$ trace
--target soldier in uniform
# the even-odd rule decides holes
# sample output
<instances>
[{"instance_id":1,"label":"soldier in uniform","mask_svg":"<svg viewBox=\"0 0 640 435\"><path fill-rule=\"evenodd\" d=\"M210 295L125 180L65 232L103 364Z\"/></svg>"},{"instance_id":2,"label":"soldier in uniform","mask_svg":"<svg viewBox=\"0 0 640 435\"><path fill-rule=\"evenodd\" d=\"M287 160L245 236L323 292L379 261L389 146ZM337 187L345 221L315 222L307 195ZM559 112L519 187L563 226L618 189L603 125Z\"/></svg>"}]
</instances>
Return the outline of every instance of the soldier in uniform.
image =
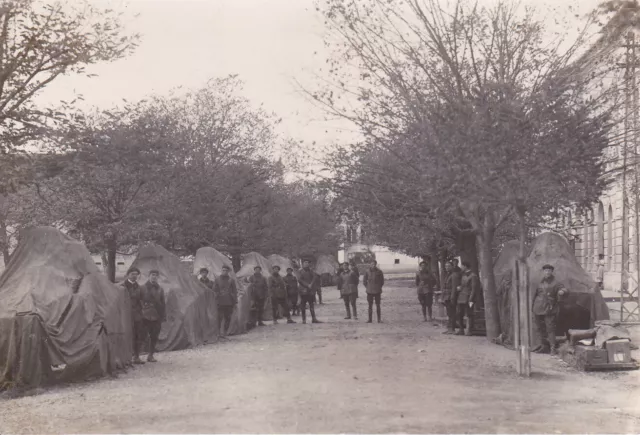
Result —
<instances>
[{"instance_id":1,"label":"soldier in uniform","mask_svg":"<svg viewBox=\"0 0 640 435\"><path fill-rule=\"evenodd\" d=\"M539 287L536 290L533 300L532 308L536 325L540 335L542 344L534 349L533 352L556 354L556 319L559 309L558 302L567 292L564 286L558 282L553 274L554 266L547 264L543 266L544 276Z\"/></svg>"},{"instance_id":2,"label":"soldier in uniform","mask_svg":"<svg viewBox=\"0 0 640 435\"><path fill-rule=\"evenodd\" d=\"M442 333L446 334L454 334L456 325L457 292L457 289L460 284L460 273L456 272L452 262L446 262L445 267L446 275L442 292L442 301L446 308L448 320L447 326L447 330Z\"/></svg>"},{"instance_id":3,"label":"soldier in uniform","mask_svg":"<svg viewBox=\"0 0 640 435\"><path fill-rule=\"evenodd\" d=\"M237 289L235 280L233 280L229 274L230 270L230 266L224 265L222 267L221 275L214 280L213 291L217 298L219 329L219 337L226 337L231 321L232 316L234 309L237 304Z\"/></svg>"},{"instance_id":4,"label":"soldier in uniform","mask_svg":"<svg viewBox=\"0 0 640 435\"><path fill-rule=\"evenodd\" d=\"M199 276L198 278L201 283L205 286L210 289L213 289L213 286L214 282L208 278L209 271L208 269L203 267L199 271Z\"/></svg>"},{"instance_id":5,"label":"soldier in uniform","mask_svg":"<svg viewBox=\"0 0 640 435\"><path fill-rule=\"evenodd\" d=\"M356 303L358 296L358 288L360 275L355 264L348 265L350 270L343 275L345 275L345 279L341 293L344 301L346 311L346 315L345 319L351 319L351 312L353 312L353 319L358 320Z\"/></svg>"},{"instance_id":6,"label":"soldier in uniform","mask_svg":"<svg viewBox=\"0 0 640 435\"><path fill-rule=\"evenodd\" d=\"M140 347L143 339L144 327L142 313L142 308L140 296L140 288L137 282L141 271L137 268L133 267L127 271L127 279L120 285L128 294L131 306L132 319L133 364L145 364L140 358Z\"/></svg>"},{"instance_id":7,"label":"soldier in uniform","mask_svg":"<svg viewBox=\"0 0 640 435\"><path fill-rule=\"evenodd\" d=\"M260 266L254 266L254 274L249 279L251 292L256 311L258 326L266 326L263 322L263 314L268 291L268 286L267 281L262 274L262 270Z\"/></svg>"},{"instance_id":8,"label":"soldier in uniform","mask_svg":"<svg viewBox=\"0 0 640 435\"><path fill-rule=\"evenodd\" d=\"M289 307L290 305L292 315L299 315L298 299L299 297L298 280L293 273L293 268L289 267L286 272L287 273L283 279L285 283L288 299Z\"/></svg>"},{"instance_id":9,"label":"soldier in uniform","mask_svg":"<svg viewBox=\"0 0 640 435\"><path fill-rule=\"evenodd\" d=\"M302 319L302 323L306 325L306 305L308 304L312 319L312 323L322 323L317 320L315 312L314 301L315 291L314 293L313 283L315 279L315 272L311 270L309 261L305 260L303 263L303 268L300 273L298 283L299 281L299 289Z\"/></svg>"},{"instance_id":10,"label":"soldier in uniform","mask_svg":"<svg viewBox=\"0 0 640 435\"><path fill-rule=\"evenodd\" d=\"M464 335L471 336L474 314L474 306L476 299L480 291L480 282L478 276L471 270L470 265L467 261L462 261L462 275L459 287L459 291L457 297L457 302L458 320L460 328L456 335ZM466 329L463 331L462 327L463 326L465 314L467 318Z\"/></svg>"},{"instance_id":11,"label":"soldier in uniform","mask_svg":"<svg viewBox=\"0 0 640 435\"><path fill-rule=\"evenodd\" d=\"M433 320L432 313L432 309L434 292L434 288L437 283L435 276L428 270L428 266L426 262L422 261L420 264L420 269L416 274L415 280L417 289L418 298L422 308L423 317L425 322Z\"/></svg>"},{"instance_id":12,"label":"soldier in uniform","mask_svg":"<svg viewBox=\"0 0 640 435\"><path fill-rule=\"evenodd\" d=\"M280 275L280 267L276 265L273 268L272 274L268 280L268 284L269 294L271 297L273 316L273 324L278 324L276 317L278 306L282 308L282 311L285 315L287 319L288 324L296 323L291 318L288 304L287 291L285 282Z\"/></svg>"},{"instance_id":13,"label":"soldier in uniform","mask_svg":"<svg viewBox=\"0 0 640 435\"><path fill-rule=\"evenodd\" d=\"M382 288L384 284L384 273L377 267L377 263L374 259L371 266L364 276L363 283L366 289L368 305L368 319L367 323L372 323L372 309L374 301L376 305L376 314L378 323L382 323L381 316L381 298Z\"/></svg>"},{"instance_id":14,"label":"soldier in uniform","mask_svg":"<svg viewBox=\"0 0 640 435\"><path fill-rule=\"evenodd\" d=\"M158 285L158 279L160 274L158 270L150 270L148 280L140 289L142 310L145 333L144 336L145 342L148 334L149 342L149 353L147 359L148 362L157 362L154 356L158 339L161 329L162 322L166 321L166 311L164 290Z\"/></svg>"}]
</instances>

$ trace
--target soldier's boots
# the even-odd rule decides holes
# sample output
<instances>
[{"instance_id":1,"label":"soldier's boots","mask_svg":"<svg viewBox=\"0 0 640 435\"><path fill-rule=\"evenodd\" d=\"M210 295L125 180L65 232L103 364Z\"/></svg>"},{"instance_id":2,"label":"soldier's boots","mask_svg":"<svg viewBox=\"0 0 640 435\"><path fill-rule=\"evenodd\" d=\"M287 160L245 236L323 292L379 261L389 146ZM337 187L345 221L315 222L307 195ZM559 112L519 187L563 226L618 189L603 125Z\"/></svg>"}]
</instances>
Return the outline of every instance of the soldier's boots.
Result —
<instances>
[{"instance_id":1,"label":"soldier's boots","mask_svg":"<svg viewBox=\"0 0 640 435\"><path fill-rule=\"evenodd\" d=\"M152 353L150 353L147 358L147 361L153 363L153 362L157 362L158 361L154 358L154 354Z\"/></svg>"},{"instance_id":2,"label":"soldier's boots","mask_svg":"<svg viewBox=\"0 0 640 435\"><path fill-rule=\"evenodd\" d=\"M287 320L287 324L295 324L296 322L290 318Z\"/></svg>"},{"instance_id":3,"label":"soldier's boots","mask_svg":"<svg viewBox=\"0 0 640 435\"><path fill-rule=\"evenodd\" d=\"M134 355L133 362L134 364L138 364L140 365L145 364L145 362L141 360L139 356L137 354L135 357Z\"/></svg>"}]
</instances>

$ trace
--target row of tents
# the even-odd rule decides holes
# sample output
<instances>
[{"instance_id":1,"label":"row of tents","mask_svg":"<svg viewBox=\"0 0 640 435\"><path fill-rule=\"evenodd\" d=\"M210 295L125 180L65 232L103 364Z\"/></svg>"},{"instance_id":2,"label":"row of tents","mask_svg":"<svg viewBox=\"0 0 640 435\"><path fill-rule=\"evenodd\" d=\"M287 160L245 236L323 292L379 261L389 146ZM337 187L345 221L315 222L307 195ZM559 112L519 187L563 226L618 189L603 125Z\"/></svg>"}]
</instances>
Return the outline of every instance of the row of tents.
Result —
<instances>
[{"instance_id":1,"label":"row of tents","mask_svg":"<svg viewBox=\"0 0 640 435\"><path fill-rule=\"evenodd\" d=\"M34 387L55 382L84 380L114 372L128 366L132 356L132 336L130 304L127 293L120 287L110 282L95 264L85 245L52 227L39 227L21 233L20 242L0 279L0 390L15 387ZM223 265L231 266L230 259L210 246L197 250L191 274L179 258L160 246L149 244L140 247L137 257L131 266L141 270L140 284L144 284L150 271L155 269L160 271L159 283L166 292L167 321L163 323L156 350L169 351L194 347L217 341L219 324L215 296L197 280L196 275L201 268L206 267L212 279L220 275ZM252 313L248 278L253 274L255 266L261 266L263 275L269 275L273 265L279 265L283 271L294 264L282 256L272 256L268 259L257 253L249 253L243 259L242 269L231 275L237 284L239 301L231 322L229 334L242 334L256 324ZM316 265L321 272L332 273L324 264L331 261L320 257ZM265 308L265 316L271 316L271 307L269 299Z\"/></svg>"}]
</instances>

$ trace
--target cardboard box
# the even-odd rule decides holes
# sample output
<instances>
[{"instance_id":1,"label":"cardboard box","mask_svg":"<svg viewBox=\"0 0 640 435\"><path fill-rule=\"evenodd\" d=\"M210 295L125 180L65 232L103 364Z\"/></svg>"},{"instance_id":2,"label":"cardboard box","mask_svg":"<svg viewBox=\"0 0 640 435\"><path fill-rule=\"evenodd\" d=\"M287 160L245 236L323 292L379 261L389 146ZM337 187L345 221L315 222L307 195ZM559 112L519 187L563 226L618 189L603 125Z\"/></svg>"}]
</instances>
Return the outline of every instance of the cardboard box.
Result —
<instances>
[{"instance_id":1,"label":"cardboard box","mask_svg":"<svg viewBox=\"0 0 640 435\"><path fill-rule=\"evenodd\" d=\"M578 361L580 366L585 366L597 364L608 364L608 351L604 349L597 348L593 346L575 345L575 356Z\"/></svg>"},{"instance_id":2,"label":"cardboard box","mask_svg":"<svg viewBox=\"0 0 640 435\"><path fill-rule=\"evenodd\" d=\"M608 363L627 363L631 362L630 343L629 339L623 339L621 340L610 340L605 343L605 348L608 354Z\"/></svg>"}]
</instances>

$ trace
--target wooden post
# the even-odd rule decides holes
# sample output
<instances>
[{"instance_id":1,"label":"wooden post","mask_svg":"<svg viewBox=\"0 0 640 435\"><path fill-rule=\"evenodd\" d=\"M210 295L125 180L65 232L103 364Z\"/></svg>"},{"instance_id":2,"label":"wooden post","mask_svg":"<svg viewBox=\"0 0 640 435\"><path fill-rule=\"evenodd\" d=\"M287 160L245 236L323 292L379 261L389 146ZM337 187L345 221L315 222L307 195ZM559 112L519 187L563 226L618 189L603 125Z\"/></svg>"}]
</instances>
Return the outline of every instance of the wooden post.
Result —
<instances>
[{"instance_id":1,"label":"wooden post","mask_svg":"<svg viewBox=\"0 0 640 435\"><path fill-rule=\"evenodd\" d=\"M530 346L530 308L529 285L529 273L527 263L516 259L512 281L512 291L513 296L512 303L514 314L514 342L517 353L517 373L521 376L526 377L530 377L531 373Z\"/></svg>"},{"instance_id":2,"label":"wooden post","mask_svg":"<svg viewBox=\"0 0 640 435\"><path fill-rule=\"evenodd\" d=\"M529 272L527 262L520 262L519 269L519 284L520 320L521 324L520 329L521 336L520 341L520 350L522 361L522 376L530 377L531 372L530 349L530 339L531 335L530 320L530 308L529 285Z\"/></svg>"},{"instance_id":3,"label":"wooden post","mask_svg":"<svg viewBox=\"0 0 640 435\"><path fill-rule=\"evenodd\" d=\"M514 263L512 278L512 290L511 305L513 316L513 325L514 331L513 335L517 358L517 364L516 368L518 375L523 375L522 355L520 351L520 303L519 280L519 261L516 259Z\"/></svg>"}]
</instances>

